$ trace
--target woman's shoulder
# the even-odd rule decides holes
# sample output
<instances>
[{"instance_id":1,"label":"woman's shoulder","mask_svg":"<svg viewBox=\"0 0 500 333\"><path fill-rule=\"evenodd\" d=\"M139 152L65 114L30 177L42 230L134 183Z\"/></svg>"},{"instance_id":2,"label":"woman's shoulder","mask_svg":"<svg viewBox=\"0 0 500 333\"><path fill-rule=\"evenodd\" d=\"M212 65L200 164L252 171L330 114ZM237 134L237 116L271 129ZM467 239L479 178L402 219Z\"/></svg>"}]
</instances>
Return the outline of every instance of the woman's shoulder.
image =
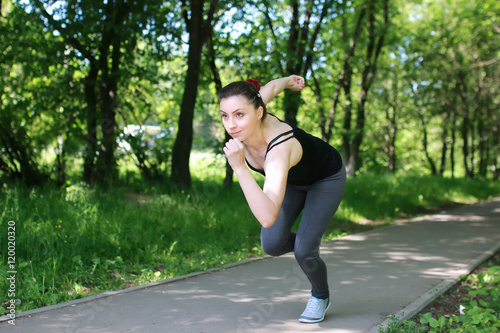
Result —
<instances>
[{"instance_id":1,"label":"woman's shoulder","mask_svg":"<svg viewBox=\"0 0 500 333\"><path fill-rule=\"evenodd\" d=\"M287 162L288 168L290 168L299 162L302 156L302 148L299 141L295 140L294 129L288 124L279 120L277 117L272 117L275 119L269 119L268 127L266 136L266 140L268 144L266 154L266 161L271 161L282 160Z\"/></svg>"},{"instance_id":2,"label":"woman's shoulder","mask_svg":"<svg viewBox=\"0 0 500 333\"><path fill-rule=\"evenodd\" d=\"M266 117L266 118L265 122L268 136L270 137L269 140L271 140L275 137L285 132L287 132L293 129L288 123L284 122L275 116L271 114L268 114L272 117Z\"/></svg>"}]
</instances>

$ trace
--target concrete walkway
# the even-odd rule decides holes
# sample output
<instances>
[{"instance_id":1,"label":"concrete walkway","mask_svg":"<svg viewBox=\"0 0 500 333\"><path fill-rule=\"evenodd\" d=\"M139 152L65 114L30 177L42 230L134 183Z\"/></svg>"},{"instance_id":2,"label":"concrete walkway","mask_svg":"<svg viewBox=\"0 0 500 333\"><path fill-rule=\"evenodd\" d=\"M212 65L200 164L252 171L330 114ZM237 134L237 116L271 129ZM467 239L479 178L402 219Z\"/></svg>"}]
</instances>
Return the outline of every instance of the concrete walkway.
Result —
<instances>
[{"instance_id":1,"label":"concrete walkway","mask_svg":"<svg viewBox=\"0 0 500 333\"><path fill-rule=\"evenodd\" d=\"M113 293L108 293L33 311L18 314L14 326L7 323L0 324L0 332L166 332L170 333L273 332L377 332L379 324L387 324L389 316L402 313L409 318L454 284L460 275L468 273L480 263L500 249L500 197L493 201L452 209L399 224L325 243L322 247L322 255L329 268L329 280L333 302L323 323L315 324L301 324L297 320L308 300L310 286L291 255L275 258L265 258L206 272Z\"/></svg>"}]
</instances>

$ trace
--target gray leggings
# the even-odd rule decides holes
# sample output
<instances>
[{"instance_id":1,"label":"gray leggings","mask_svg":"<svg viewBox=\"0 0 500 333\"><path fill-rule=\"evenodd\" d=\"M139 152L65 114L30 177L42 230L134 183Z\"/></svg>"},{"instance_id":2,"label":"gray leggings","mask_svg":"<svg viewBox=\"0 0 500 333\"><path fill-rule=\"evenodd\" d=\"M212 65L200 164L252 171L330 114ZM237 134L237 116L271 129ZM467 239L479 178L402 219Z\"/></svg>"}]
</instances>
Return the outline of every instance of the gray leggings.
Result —
<instances>
[{"instance_id":1,"label":"gray leggings","mask_svg":"<svg viewBox=\"0 0 500 333\"><path fill-rule=\"evenodd\" d=\"M312 285L312 295L321 299L329 298L329 291L327 277L327 270L324 261L320 258L319 249L324 232L332 219L341 201L344 191L346 180L345 166L343 165L341 170L336 174L319 181L309 186L303 186L287 185L285 197L277 219L272 226L261 230L261 242L263 250L269 255L278 256L293 251L297 261ZM303 214L296 234L291 231L293 225L303 209Z\"/></svg>"}]
</instances>

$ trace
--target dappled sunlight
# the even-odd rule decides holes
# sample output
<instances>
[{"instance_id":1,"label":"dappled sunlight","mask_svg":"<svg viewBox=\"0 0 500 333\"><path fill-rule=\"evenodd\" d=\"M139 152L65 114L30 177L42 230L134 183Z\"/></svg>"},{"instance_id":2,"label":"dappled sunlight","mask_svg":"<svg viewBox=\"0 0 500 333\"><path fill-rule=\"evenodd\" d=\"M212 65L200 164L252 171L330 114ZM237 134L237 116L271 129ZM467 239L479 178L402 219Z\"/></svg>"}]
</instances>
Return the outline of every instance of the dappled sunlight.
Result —
<instances>
[{"instance_id":1,"label":"dappled sunlight","mask_svg":"<svg viewBox=\"0 0 500 333\"><path fill-rule=\"evenodd\" d=\"M421 271L421 276L428 277L439 277L444 279L448 278L452 276L461 275L459 274L465 273L464 270L465 265L460 265L463 267L444 267L434 268L426 270Z\"/></svg>"},{"instance_id":2,"label":"dappled sunlight","mask_svg":"<svg viewBox=\"0 0 500 333\"><path fill-rule=\"evenodd\" d=\"M350 264L363 265L363 264L367 265L371 265L372 263L369 261L353 261L347 260L343 262Z\"/></svg>"},{"instance_id":3,"label":"dappled sunlight","mask_svg":"<svg viewBox=\"0 0 500 333\"><path fill-rule=\"evenodd\" d=\"M485 243L489 242L489 239L486 237L471 237L471 238L459 241L460 244L477 243Z\"/></svg>"},{"instance_id":4,"label":"dappled sunlight","mask_svg":"<svg viewBox=\"0 0 500 333\"><path fill-rule=\"evenodd\" d=\"M347 281L341 281L340 284L343 285L351 285L355 283L355 282L354 280L351 280Z\"/></svg>"},{"instance_id":5,"label":"dappled sunlight","mask_svg":"<svg viewBox=\"0 0 500 333\"><path fill-rule=\"evenodd\" d=\"M440 256L425 255L421 254L417 254L410 252L388 252L386 253L376 253L374 254L382 258L382 257L389 258L384 261L389 262L393 262L413 260L416 261L442 261L447 260L447 258Z\"/></svg>"},{"instance_id":6,"label":"dappled sunlight","mask_svg":"<svg viewBox=\"0 0 500 333\"><path fill-rule=\"evenodd\" d=\"M366 240L367 236L362 234L358 234L354 235L350 235L343 238L346 239L347 239L351 241L362 241Z\"/></svg>"},{"instance_id":7,"label":"dappled sunlight","mask_svg":"<svg viewBox=\"0 0 500 333\"><path fill-rule=\"evenodd\" d=\"M270 277L266 277L263 279L270 280L280 280L283 278L276 276L268 276Z\"/></svg>"},{"instance_id":8,"label":"dappled sunlight","mask_svg":"<svg viewBox=\"0 0 500 333\"><path fill-rule=\"evenodd\" d=\"M440 222L451 222L449 221L458 222L484 221L482 220L486 219L482 216L472 215L454 215L442 214L439 214L435 215L430 215L417 218L413 219L412 221L417 221Z\"/></svg>"},{"instance_id":9,"label":"dappled sunlight","mask_svg":"<svg viewBox=\"0 0 500 333\"><path fill-rule=\"evenodd\" d=\"M484 210L466 214L444 213L413 219L406 222L357 235L345 237L324 245L332 254L327 262L329 268L332 293L342 299L361 299L367 303L367 297L379 298L389 305L393 302L391 295L399 293L402 288L408 293L397 297L406 298L409 303L412 297L416 298L432 289L431 285L437 285L444 280L464 274L468 261L463 258L475 258L484 248L500 242L500 226L498 218L492 214L493 210ZM360 308L369 313L369 306L364 304L349 308L348 303L339 304L340 309L347 307L352 311Z\"/></svg>"},{"instance_id":10,"label":"dappled sunlight","mask_svg":"<svg viewBox=\"0 0 500 333\"><path fill-rule=\"evenodd\" d=\"M414 252L419 251L421 250L417 247L412 247L408 244L381 244L377 247L382 248L388 248L393 251L410 251Z\"/></svg>"}]
</instances>

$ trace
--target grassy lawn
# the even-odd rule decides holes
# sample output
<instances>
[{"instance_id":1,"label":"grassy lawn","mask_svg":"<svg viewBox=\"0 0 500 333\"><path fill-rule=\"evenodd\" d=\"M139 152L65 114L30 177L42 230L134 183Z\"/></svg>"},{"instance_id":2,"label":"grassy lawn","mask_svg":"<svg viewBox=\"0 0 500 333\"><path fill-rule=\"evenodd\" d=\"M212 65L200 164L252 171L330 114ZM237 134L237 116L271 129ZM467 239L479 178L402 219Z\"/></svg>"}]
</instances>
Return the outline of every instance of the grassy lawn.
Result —
<instances>
[{"instance_id":1,"label":"grassy lawn","mask_svg":"<svg viewBox=\"0 0 500 333\"><path fill-rule=\"evenodd\" d=\"M156 281L253 257L263 255L260 245L260 225L253 217L237 183L230 189L222 189L224 165L220 160L198 158L193 161L193 189L189 191L176 190L167 184L128 181L106 189L79 184L70 184L65 188L59 189L50 185L29 189L5 183L0 192L0 307L0 312L4 312L8 299L8 283L9 259L7 254L9 221L15 222L15 244L16 296L22 302L18 308L22 311L62 302L110 290L115 290ZM462 179L446 179L434 177L400 177L389 175L363 175L348 180L345 196L339 211L325 235L326 240L366 230L389 223L395 219L416 214L445 205L478 201L500 195L500 182Z\"/></svg>"}]
</instances>

